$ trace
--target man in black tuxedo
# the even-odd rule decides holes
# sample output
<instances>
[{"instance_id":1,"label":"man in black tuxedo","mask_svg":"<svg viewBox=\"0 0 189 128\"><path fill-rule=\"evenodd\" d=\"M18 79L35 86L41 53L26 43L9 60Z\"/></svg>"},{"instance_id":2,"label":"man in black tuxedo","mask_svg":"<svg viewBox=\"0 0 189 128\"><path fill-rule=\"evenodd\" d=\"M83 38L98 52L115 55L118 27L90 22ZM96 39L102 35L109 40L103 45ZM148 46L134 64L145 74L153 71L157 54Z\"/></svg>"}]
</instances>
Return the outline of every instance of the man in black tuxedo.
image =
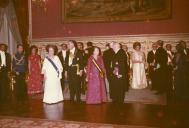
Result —
<instances>
[{"instance_id":1,"label":"man in black tuxedo","mask_svg":"<svg viewBox=\"0 0 189 128\"><path fill-rule=\"evenodd\" d=\"M157 87L157 91L158 90L156 94L160 94L165 92L167 91L168 81L169 77L168 79L168 68L167 64L168 60L168 56L166 51L163 47L164 42L162 40L158 40L157 43L157 47L158 47L156 52L155 55L155 84L154 82L156 89Z\"/></svg>"},{"instance_id":2,"label":"man in black tuxedo","mask_svg":"<svg viewBox=\"0 0 189 128\"><path fill-rule=\"evenodd\" d=\"M126 91L129 91L130 83L130 68L131 64L130 66L130 60L131 56L128 50L128 49L127 45L123 45L123 49L124 49L126 55L127 65L128 72L127 73L127 84Z\"/></svg>"},{"instance_id":3,"label":"man in black tuxedo","mask_svg":"<svg viewBox=\"0 0 189 128\"><path fill-rule=\"evenodd\" d=\"M86 61L88 61L87 58L86 54L85 53L84 46L83 42L77 42L77 45L78 49L82 52L84 62L83 60L83 64L85 68L86 67L88 62ZM86 88L86 74L84 70L82 77L81 78L81 93L84 94L85 94Z\"/></svg>"},{"instance_id":4,"label":"man in black tuxedo","mask_svg":"<svg viewBox=\"0 0 189 128\"><path fill-rule=\"evenodd\" d=\"M168 65L172 66L173 64L173 59L175 55L175 54L172 50L172 45L170 44L166 44L166 49L168 56Z\"/></svg>"},{"instance_id":5,"label":"man in black tuxedo","mask_svg":"<svg viewBox=\"0 0 189 128\"><path fill-rule=\"evenodd\" d=\"M109 43L107 44L106 45L106 49L103 53L103 57L104 65L106 70L107 78L109 85L109 90L110 98L112 98L112 77L111 64L112 58L114 55L115 54Z\"/></svg>"},{"instance_id":6,"label":"man in black tuxedo","mask_svg":"<svg viewBox=\"0 0 189 128\"><path fill-rule=\"evenodd\" d=\"M167 82L168 80L167 90L168 96L171 96L173 93L173 77L174 73L173 75L174 62L173 61L175 54L172 50L172 45L170 44L166 44L166 50L168 57L167 66L168 70L168 74L167 78L168 76Z\"/></svg>"},{"instance_id":7,"label":"man in black tuxedo","mask_svg":"<svg viewBox=\"0 0 189 128\"><path fill-rule=\"evenodd\" d=\"M88 60L88 58L92 55L94 47L92 42L87 42L87 48L85 50L85 55L87 62Z\"/></svg>"},{"instance_id":8,"label":"man in black tuxedo","mask_svg":"<svg viewBox=\"0 0 189 128\"><path fill-rule=\"evenodd\" d=\"M187 48L186 42L182 40L178 42L180 43L178 44L181 44L183 46L185 55L187 55L188 59L189 57L189 48Z\"/></svg>"},{"instance_id":9,"label":"man in black tuxedo","mask_svg":"<svg viewBox=\"0 0 189 128\"><path fill-rule=\"evenodd\" d=\"M61 45L62 49L58 54L58 56L60 60L63 67L62 77L61 82L62 89L64 92L65 84L65 73L66 63L65 62L67 50L67 44L64 43Z\"/></svg>"},{"instance_id":10,"label":"man in black tuxedo","mask_svg":"<svg viewBox=\"0 0 189 128\"><path fill-rule=\"evenodd\" d=\"M157 48L157 47L156 43L153 43L152 46L152 50L148 52L147 56L148 68L149 77L151 81L152 90L155 90L157 88L153 85L154 83L154 75L155 61L155 55Z\"/></svg>"},{"instance_id":11,"label":"man in black tuxedo","mask_svg":"<svg viewBox=\"0 0 189 128\"><path fill-rule=\"evenodd\" d=\"M123 103L124 101L125 94L127 86L128 86L127 83L127 71L128 73L127 58L125 52L122 48L121 50L121 45L118 43L114 42L113 47L113 49L115 53L112 59L111 69L112 71L112 98L113 102L118 103Z\"/></svg>"},{"instance_id":12,"label":"man in black tuxedo","mask_svg":"<svg viewBox=\"0 0 189 128\"><path fill-rule=\"evenodd\" d=\"M10 54L6 52L7 50L7 45L3 44L0 44L0 102L4 102L4 101L8 100L8 98L10 91L9 79L8 74L11 70L11 58Z\"/></svg>"},{"instance_id":13,"label":"man in black tuxedo","mask_svg":"<svg viewBox=\"0 0 189 128\"><path fill-rule=\"evenodd\" d=\"M84 53L87 51L85 51L83 42L77 42L77 46L78 50L80 50L81 51L84 58L84 67L87 66L87 63L88 59L87 61L88 57L87 59L88 55L89 54ZM91 53L90 52L90 54L91 54Z\"/></svg>"},{"instance_id":14,"label":"man in black tuxedo","mask_svg":"<svg viewBox=\"0 0 189 128\"><path fill-rule=\"evenodd\" d=\"M71 101L74 101L75 99L75 95L76 97L77 102L81 101L80 97L81 93L81 78L83 74L83 68L84 70L83 61L83 56L81 51L77 49L77 45L76 41L72 40L71 40L69 41L68 42L68 46L69 50L67 52L65 62L66 60L66 70L65 75L68 79L70 92L70 97Z\"/></svg>"}]
</instances>

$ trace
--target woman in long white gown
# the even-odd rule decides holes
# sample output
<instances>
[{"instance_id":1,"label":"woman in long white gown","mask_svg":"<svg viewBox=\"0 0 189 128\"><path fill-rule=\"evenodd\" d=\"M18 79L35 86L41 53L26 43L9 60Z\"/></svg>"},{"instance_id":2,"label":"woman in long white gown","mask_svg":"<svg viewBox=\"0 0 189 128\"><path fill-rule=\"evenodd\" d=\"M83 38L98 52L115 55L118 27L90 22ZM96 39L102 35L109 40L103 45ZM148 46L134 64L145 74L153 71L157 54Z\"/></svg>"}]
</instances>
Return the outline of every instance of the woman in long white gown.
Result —
<instances>
[{"instance_id":1,"label":"woman in long white gown","mask_svg":"<svg viewBox=\"0 0 189 128\"><path fill-rule=\"evenodd\" d=\"M143 89L147 87L147 81L145 71L145 54L140 50L141 48L141 44L139 42L135 42L133 45L134 50L131 56L132 66L133 74L132 78L132 82L131 87L134 89Z\"/></svg>"},{"instance_id":2,"label":"woman in long white gown","mask_svg":"<svg viewBox=\"0 0 189 128\"><path fill-rule=\"evenodd\" d=\"M42 68L42 74L44 74L44 93L43 102L49 104L57 103L63 101L63 94L62 92L60 79L62 78L61 73L62 75L63 68L61 63L58 57L54 55L55 51L55 47L50 45L46 47L48 48L47 49L48 55L44 60ZM54 67L53 65L54 62Z\"/></svg>"}]
</instances>

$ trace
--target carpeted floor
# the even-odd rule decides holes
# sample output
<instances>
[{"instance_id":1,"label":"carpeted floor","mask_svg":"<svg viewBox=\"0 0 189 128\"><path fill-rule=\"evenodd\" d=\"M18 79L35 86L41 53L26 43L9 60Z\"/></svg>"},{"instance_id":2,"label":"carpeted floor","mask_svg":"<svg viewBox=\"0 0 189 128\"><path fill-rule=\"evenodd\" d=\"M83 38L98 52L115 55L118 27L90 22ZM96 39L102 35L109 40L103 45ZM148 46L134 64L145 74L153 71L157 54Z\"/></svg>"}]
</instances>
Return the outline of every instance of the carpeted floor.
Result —
<instances>
[{"instance_id":1,"label":"carpeted floor","mask_svg":"<svg viewBox=\"0 0 189 128\"><path fill-rule=\"evenodd\" d=\"M127 93L126 91L125 98L125 103L137 103L150 104L165 105L167 104L166 94L156 95L155 96L155 92L151 90L150 89L150 88L141 89L137 90L138 89L131 89L131 87ZM64 93L64 97L65 99L69 99L69 91L68 91ZM85 101L86 97L85 95L82 95L82 100ZM108 99L110 100L107 100L111 102L111 99L109 98Z\"/></svg>"},{"instance_id":2,"label":"carpeted floor","mask_svg":"<svg viewBox=\"0 0 189 128\"><path fill-rule=\"evenodd\" d=\"M149 88L144 88L146 89L139 89L141 90L134 89L130 89L126 94L125 98L125 102L130 103L134 103L132 102L137 103L152 104L166 105L167 103L166 94L157 95L156 96L155 91L150 90Z\"/></svg>"},{"instance_id":3,"label":"carpeted floor","mask_svg":"<svg viewBox=\"0 0 189 128\"><path fill-rule=\"evenodd\" d=\"M87 123L83 122L67 121L57 121L41 119L26 118L8 117L4 116L0 116L0 128L153 128L155 127L138 126L119 125L104 124L96 123Z\"/></svg>"},{"instance_id":4,"label":"carpeted floor","mask_svg":"<svg viewBox=\"0 0 189 128\"><path fill-rule=\"evenodd\" d=\"M139 89L141 90L134 89L130 89L128 90L130 91L126 92L125 99L125 103L138 103L149 104L166 105L167 103L166 94L156 95L154 94L156 93L148 88L144 88L146 89ZM64 92L64 99L69 100L69 90L65 91ZM43 94L41 95L34 96L31 98L37 99L35 98L39 99L42 99ZM84 102L86 98L86 95L81 95L81 98ZM108 101L111 102L111 99L109 98L108 97Z\"/></svg>"}]
</instances>

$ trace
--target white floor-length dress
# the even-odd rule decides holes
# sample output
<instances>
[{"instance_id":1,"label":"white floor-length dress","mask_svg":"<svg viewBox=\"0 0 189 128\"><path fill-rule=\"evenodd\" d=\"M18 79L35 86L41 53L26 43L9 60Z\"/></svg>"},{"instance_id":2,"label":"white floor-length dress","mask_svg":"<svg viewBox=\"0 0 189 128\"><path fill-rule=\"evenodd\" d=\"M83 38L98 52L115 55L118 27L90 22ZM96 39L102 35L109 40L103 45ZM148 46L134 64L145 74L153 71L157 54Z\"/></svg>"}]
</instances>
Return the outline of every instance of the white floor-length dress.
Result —
<instances>
[{"instance_id":1,"label":"white floor-length dress","mask_svg":"<svg viewBox=\"0 0 189 128\"><path fill-rule=\"evenodd\" d=\"M44 93L43 102L46 103L50 104L55 103L59 103L57 102L63 101L63 94L61 86L61 84L60 80L62 76L61 76L63 69L62 65L58 57L56 56L55 55L53 59L51 59L55 64L57 67L59 71L59 76L58 74L54 67L53 66L47 58L45 58L43 63L42 70L42 74L44 74Z\"/></svg>"},{"instance_id":2,"label":"white floor-length dress","mask_svg":"<svg viewBox=\"0 0 189 128\"><path fill-rule=\"evenodd\" d=\"M134 50L131 57L132 61L142 61L142 63L132 63L133 74L132 78L132 82L131 87L134 89L143 89L147 87L147 81L145 71L145 57L143 52Z\"/></svg>"}]
</instances>

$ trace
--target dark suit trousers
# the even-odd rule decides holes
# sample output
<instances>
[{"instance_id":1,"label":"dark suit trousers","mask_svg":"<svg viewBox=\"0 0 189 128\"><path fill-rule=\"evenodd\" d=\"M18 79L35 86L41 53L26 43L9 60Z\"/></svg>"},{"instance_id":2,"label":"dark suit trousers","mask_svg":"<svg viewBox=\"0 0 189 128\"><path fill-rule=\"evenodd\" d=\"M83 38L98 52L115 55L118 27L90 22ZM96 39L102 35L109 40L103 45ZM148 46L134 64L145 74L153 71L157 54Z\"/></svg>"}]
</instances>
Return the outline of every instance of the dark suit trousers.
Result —
<instances>
[{"instance_id":1,"label":"dark suit trousers","mask_svg":"<svg viewBox=\"0 0 189 128\"><path fill-rule=\"evenodd\" d=\"M167 91L167 87L169 83L169 71L167 67L168 66L164 66L160 68L155 71L155 84L154 82L155 86L155 89L156 87L157 91L162 92L166 92Z\"/></svg>"},{"instance_id":2,"label":"dark suit trousers","mask_svg":"<svg viewBox=\"0 0 189 128\"><path fill-rule=\"evenodd\" d=\"M61 82L62 90L63 92L65 88L65 72L63 70Z\"/></svg>"},{"instance_id":3,"label":"dark suit trousers","mask_svg":"<svg viewBox=\"0 0 189 128\"><path fill-rule=\"evenodd\" d=\"M122 78L118 78L115 76L113 76L112 79L112 98L113 102L118 103L123 103L124 102L125 94L125 85L126 83L125 82L126 80Z\"/></svg>"},{"instance_id":4,"label":"dark suit trousers","mask_svg":"<svg viewBox=\"0 0 189 128\"><path fill-rule=\"evenodd\" d=\"M70 96L70 100L73 101L74 101L76 95L76 100L78 101L82 100L80 99L81 93L81 78L80 76L76 74L76 69L77 71L76 67L69 67L68 72L68 80L69 84Z\"/></svg>"},{"instance_id":5,"label":"dark suit trousers","mask_svg":"<svg viewBox=\"0 0 189 128\"><path fill-rule=\"evenodd\" d=\"M107 74L107 78L109 85L109 90L110 98L112 99L113 98L112 94L113 90L112 85L112 76Z\"/></svg>"},{"instance_id":6,"label":"dark suit trousers","mask_svg":"<svg viewBox=\"0 0 189 128\"><path fill-rule=\"evenodd\" d=\"M151 81L152 89L155 90L157 89L154 83L155 82L154 78L155 80L155 75L154 66L149 66L149 77Z\"/></svg>"},{"instance_id":7,"label":"dark suit trousers","mask_svg":"<svg viewBox=\"0 0 189 128\"><path fill-rule=\"evenodd\" d=\"M21 101L27 99L27 93L26 78L26 74L24 73L20 73L20 74L15 76L17 77L14 79L16 79L15 90L16 97L18 101Z\"/></svg>"},{"instance_id":8,"label":"dark suit trousers","mask_svg":"<svg viewBox=\"0 0 189 128\"><path fill-rule=\"evenodd\" d=\"M4 101L8 100L8 97L10 93L10 88L8 74L7 70L4 68L3 67L0 71L0 101Z\"/></svg>"},{"instance_id":9,"label":"dark suit trousers","mask_svg":"<svg viewBox=\"0 0 189 128\"><path fill-rule=\"evenodd\" d=\"M173 66L172 65L168 65L168 70L167 68L168 72L167 81L167 86L166 90L168 94L169 97L171 97L173 93Z\"/></svg>"}]
</instances>

